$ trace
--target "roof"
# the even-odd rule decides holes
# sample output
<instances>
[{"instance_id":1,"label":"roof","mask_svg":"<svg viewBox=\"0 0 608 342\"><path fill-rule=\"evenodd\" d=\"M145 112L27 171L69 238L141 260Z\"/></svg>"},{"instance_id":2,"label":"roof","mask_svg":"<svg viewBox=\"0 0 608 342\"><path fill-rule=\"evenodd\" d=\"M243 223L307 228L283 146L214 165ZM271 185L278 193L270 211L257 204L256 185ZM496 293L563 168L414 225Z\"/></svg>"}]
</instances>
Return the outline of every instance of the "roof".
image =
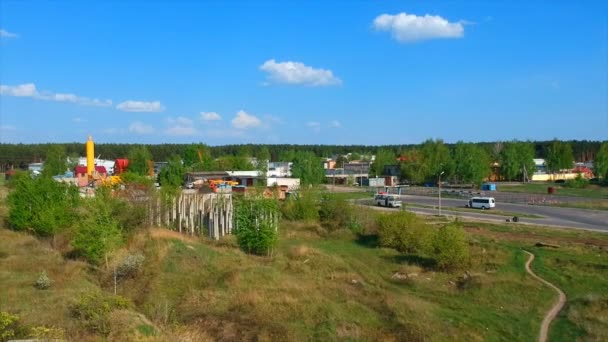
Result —
<instances>
[{"instance_id":1,"label":"roof","mask_svg":"<svg viewBox=\"0 0 608 342\"><path fill-rule=\"evenodd\" d=\"M74 168L74 173L79 174L86 174L87 172L87 166L83 165L79 165ZM103 166L95 166L95 171L101 174L106 174L107 172L106 168Z\"/></svg>"}]
</instances>

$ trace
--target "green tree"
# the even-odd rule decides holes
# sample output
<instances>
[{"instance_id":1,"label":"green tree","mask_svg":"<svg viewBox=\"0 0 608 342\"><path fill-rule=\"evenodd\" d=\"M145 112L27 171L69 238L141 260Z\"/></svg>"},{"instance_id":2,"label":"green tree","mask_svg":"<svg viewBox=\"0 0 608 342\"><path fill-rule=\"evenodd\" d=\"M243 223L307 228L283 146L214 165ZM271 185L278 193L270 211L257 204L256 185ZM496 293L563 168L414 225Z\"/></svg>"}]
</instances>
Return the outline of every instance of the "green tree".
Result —
<instances>
[{"instance_id":1,"label":"green tree","mask_svg":"<svg viewBox=\"0 0 608 342\"><path fill-rule=\"evenodd\" d=\"M560 141L556 139L552 143L549 147L547 151L546 164L547 168L550 172L555 173L559 172L565 169L572 169L574 161L574 159L571 145L568 143Z\"/></svg>"},{"instance_id":2,"label":"green tree","mask_svg":"<svg viewBox=\"0 0 608 342\"><path fill-rule=\"evenodd\" d=\"M398 211L400 212L377 216L377 221L378 229L378 233L381 245L387 247L394 248L402 253L413 254L423 254L427 249L429 238L429 227L414 214L406 211Z\"/></svg>"},{"instance_id":3,"label":"green tree","mask_svg":"<svg viewBox=\"0 0 608 342\"><path fill-rule=\"evenodd\" d=\"M52 236L56 233L71 226L76 221L76 211L80 202L79 192L77 187L64 183L60 183L50 178L40 177L33 179L28 174L20 174L15 176L11 182L13 189L8 196L9 218L9 225L16 230L31 230L36 234L42 236Z\"/></svg>"},{"instance_id":4,"label":"green tree","mask_svg":"<svg viewBox=\"0 0 608 342\"><path fill-rule=\"evenodd\" d=\"M242 250L248 253L263 255L271 255L273 250L278 240L278 218L279 214L277 201L273 199L265 199L261 197L241 197L235 203L235 234L237 238L237 242Z\"/></svg>"},{"instance_id":5,"label":"green tree","mask_svg":"<svg viewBox=\"0 0 608 342\"><path fill-rule=\"evenodd\" d=\"M150 168L150 163L153 157L145 145L140 145L131 148L128 154L129 164L128 171L136 174L144 176L149 174Z\"/></svg>"},{"instance_id":6,"label":"green tree","mask_svg":"<svg viewBox=\"0 0 608 342\"><path fill-rule=\"evenodd\" d=\"M608 141L604 141L601 145L594 159L594 170L596 177L602 178L607 181L608 177Z\"/></svg>"},{"instance_id":7,"label":"green tree","mask_svg":"<svg viewBox=\"0 0 608 342\"><path fill-rule=\"evenodd\" d=\"M65 148L61 145L51 145L47 152L42 172L43 177L51 177L55 175L64 175L68 168L67 163L67 157L65 152Z\"/></svg>"},{"instance_id":8,"label":"green tree","mask_svg":"<svg viewBox=\"0 0 608 342\"><path fill-rule=\"evenodd\" d=\"M186 170L184 166L180 157L175 155L169 159L168 163L161 171L159 175L161 186L167 186L177 188L183 184Z\"/></svg>"},{"instance_id":9,"label":"green tree","mask_svg":"<svg viewBox=\"0 0 608 342\"><path fill-rule=\"evenodd\" d=\"M534 145L529 142L511 141L504 144L500 152L500 168L502 176L508 180L520 179L525 181L524 177L525 173L530 178L535 169L534 158Z\"/></svg>"},{"instance_id":10,"label":"green tree","mask_svg":"<svg viewBox=\"0 0 608 342\"><path fill-rule=\"evenodd\" d=\"M375 176L373 177L380 176L383 174L384 167L388 165L393 165L397 164L396 160L396 156L392 150L384 149L380 149L376 154L375 161L371 164L369 173L370 177Z\"/></svg>"},{"instance_id":11,"label":"green tree","mask_svg":"<svg viewBox=\"0 0 608 342\"><path fill-rule=\"evenodd\" d=\"M207 161L212 161L213 159L211 155L209 147L203 144L192 144L187 146L183 154L183 163L185 167L191 167L196 164L202 164L199 167Z\"/></svg>"},{"instance_id":12,"label":"green tree","mask_svg":"<svg viewBox=\"0 0 608 342\"><path fill-rule=\"evenodd\" d=\"M453 180L457 182L479 184L490 174L490 160L488 154L485 149L477 145L460 141L459 141L454 148L453 160L454 162L454 171Z\"/></svg>"},{"instance_id":13,"label":"green tree","mask_svg":"<svg viewBox=\"0 0 608 342\"><path fill-rule=\"evenodd\" d=\"M400 164L401 172L401 178L406 180L413 184L419 184L424 182L427 172L421 162L421 156L418 150L414 149L405 152L401 154L403 160Z\"/></svg>"},{"instance_id":14,"label":"green tree","mask_svg":"<svg viewBox=\"0 0 608 342\"><path fill-rule=\"evenodd\" d=\"M307 151L296 152L293 160L292 175L296 178L300 178L300 183L303 185L316 185L323 182L325 174L320 158L316 156L313 152Z\"/></svg>"},{"instance_id":15,"label":"green tree","mask_svg":"<svg viewBox=\"0 0 608 342\"><path fill-rule=\"evenodd\" d=\"M278 160L278 161L287 162L292 162L294 161L296 152L292 149L288 149L290 150L282 150L279 155Z\"/></svg>"},{"instance_id":16,"label":"green tree","mask_svg":"<svg viewBox=\"0 0 608 342\"><path fill-rule=\"evenodd\" d=\"M434 140L429 139L424 142L420 148L421 164L422 169L425 171L425 180L429 182L436 182L441 172L444 172L443 178L448 179L453 173L453 161L448 148L441 139Z\"/></svg>"},{"instance_id":17,"label":"green tree","mask_svg":"<svg viewBox=\"0 0 608 342\"><path fill-rule=\"evenodd\" d=\"M461 224L457 223L451 223L435 230L431 239L430 254L436 261L438 268L446 270L450 270L463 267L468 263L469 257L469 250L467 241L463 230Z\"/></svg>"},{"instance_id":18,"label":"green tree","mask_svg":"<svg viewBox=\"0 0 608 342\"><path fill-rule=\"evenodd\" d=\"M84 216L79 222L77 230L71 243L75 250L92 263L98 264L105 258L107 266L108 254L122 243L123 237L118 222L113 214L110 195L108 194L104 195L103 192L98 191L95 198L89 199L85 205L87 209Z\"/></svg>"}]
</instances>

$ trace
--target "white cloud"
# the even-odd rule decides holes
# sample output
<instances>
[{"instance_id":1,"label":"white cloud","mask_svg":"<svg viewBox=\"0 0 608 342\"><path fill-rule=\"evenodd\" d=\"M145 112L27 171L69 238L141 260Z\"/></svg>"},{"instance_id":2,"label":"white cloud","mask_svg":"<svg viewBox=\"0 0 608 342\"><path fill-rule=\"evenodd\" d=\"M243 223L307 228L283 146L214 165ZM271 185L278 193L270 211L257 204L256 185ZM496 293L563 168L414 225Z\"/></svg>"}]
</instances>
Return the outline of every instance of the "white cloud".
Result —
<instances>
[{"instance_id":1,"label":"white cloud","mask_svg":"<svg viewBox=\"0 0 608 342\"><path fill-rule=\"evenodd\" d=\"M78 117L76 117L72 119L73 122L78 123L86 123L87 121L88 120Z\"/></svg>"},{"instance_id":2,"label":"white cloud","mask_svg":"<svg viewBox=\"0 0 608 342\"><path fill-rule=\"evenodd\" d=\"M314 132L319 133L321 130L321 126L320 122L312 121L306 123L306 126L310 127Z\"/></svg>"},{"instance_id":3,"label":"white cloud","mask_svg":"<svg viewBox=\"0 0 608 342\"><path fill-rule=\"evenodd\" d=\"M31 97L35 99L62 102L67 102L77 104L95 106L111 106L112 102L111 100L106 100L92 99L75 95L70 93L55 93L46 91L41 93L37 89L35 84L31 83L17 85L16 86L0 85L0 95L20 97Z\"/></svg>"},{"instance_id":4,"label":"white cloud","mask_svg":"<svg viewBox=\"0 0 608 342\"><path fill-rule=\"evenodd\" d=\"M290 61L284 62L277 62L273 59L270 59L260 66L260 70L264 71L268 73L267 78L270 83L278 83L298 85L317 86L324 86L339 85L343 82L338 78L334 76L332 70L320 69L316 69L299 62L294 62Z\"/></svg>"},{"instance_id":5,"label":"white cloud","mask_svg":"<svg viewBox=\"0 0 608 342\"><path fill-rule=\"evenodd\" d=\"M464 34L463 22L459 22L451 23L447 20L439 16L427 15L419 16L403 12L394 15L386 14L382 14L374 19L373 25L376 30L383 31L389 31L396 40L400 42L411 42L441 38L461 38Z\"/></svg>"},{"instance_id":6,"label":"white cloud","mask_svg":"<svg viewBox=\"0 0 608 342\"><path fill-rule=\"evenodd\" d=\"M198 130L194 127L194 120L187 118L182 116L175 118L170 117L166 119L170 126L165 132L167 135L180 136L193 136L199 134Z\"/></svg>"},{"instance_id":7,"label":"white cloud","mask_svg":"<svg viewBox=\"0 0 608 342\"><path fill-rule=\"evenodd\" d=\"M193 127L189 126L176 125L171 127L170 127L166 130L166 134L176 136L191 136L198 135L198 131Z\"/></svg>"},{"instance_id":8,"label":"white cloud","mask_svg":"<svg viewBox=\"0 0 608 342\"><path fill-rule=\"evenodd\" d=\"M155 101L151 102L139 101L129 100L118 104L116 108L122 111L131 112L160 112L164 110L164 108L159 101Z\"/></svg>"},{"instance_id":9,"label":"white cloud","mask_svg":"<svg viewBox=\"0 0 608 342\"><path fill-rule=\"evenodd\" d=\"M14 33L12 33L6 30L2 29L0 29L0 38L15 38L19 37L19 35Z\"/></svg>"},{"instance_id":10,"label":"white cloud","mask_svg":"<svg viewBox=\"0 0 608 342\"><path fill-rule=\"evenodd\" d=\"M139 121L136 121L131 124L128 129L129 131L130 132L138 134L149 134L154 133L155 129L151 126L143 123Z\"/></svg>"},{"instance_id":11,"label":"white cloud","mask_svg":"<svg viewBox=\"0 0 608 342\"><path fill-rule=\"evenodd\" d=\"M0 93L1 95L21 97L34 97L38 95L35 84L31 83L26 83L28 84L23 84L14 86L0 85Z\"/></svg>"},{"instance_id":12,"label":"white cloud","mask_svg":"<svg viewBox=\"0 0 608 342\"><path fill-rule=\"evenodd\" d=\"M258 127L262 124L261 120L255 116L249 114L242 110L236 113L236 117L232 119L232 126L238 129L246 129Z\"/></svg>"},{"instance_id":13,"label":"white cloud","mask_svg":"<svg viewBox=\"0 0 608 342\"><path fill-rule=\"evenodd\" d=\"M329 127L334 128L339 128L341 127L341 123L337 120L333 120L329 123Z\"/></svg>"},{"instance_id":14,"label":"white cloud","mask_svg":"<svg viewBox=\"0 0 608 342\"><path fill-rule=\"evenodd\" d=\"M201 117L201 120L206 121L218 121L222 119L220 115L218 113L214 112L202 112L200 113Z\"/></svg>"}]
</instances>

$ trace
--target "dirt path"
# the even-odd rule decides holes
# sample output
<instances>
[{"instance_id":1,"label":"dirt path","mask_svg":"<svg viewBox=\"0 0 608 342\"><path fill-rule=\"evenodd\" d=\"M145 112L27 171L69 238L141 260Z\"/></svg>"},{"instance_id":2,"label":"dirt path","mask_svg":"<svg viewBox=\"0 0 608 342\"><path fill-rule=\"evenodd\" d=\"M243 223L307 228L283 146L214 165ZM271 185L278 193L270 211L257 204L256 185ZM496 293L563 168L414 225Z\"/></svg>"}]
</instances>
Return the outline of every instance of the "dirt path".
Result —
<instances>
[{"instance_id":1,"label":"dirt path","mask_svg":"<svg viewBox=\"0 0 608 342\"><path fill-rule=\"evenodd\" d=\"M547 339L549 327L552 321L563 307L566 302L566 296L563 291L554 285L542 278L538 276L531 270L530 265L535 258L534 254L527 251L523 251L530 255L525 265L526 270L531 276L557 291L559 295L559 299L554 305L547 313L544 318L540 330L538 340L540 342L545 342Z\"/></svg>"}]
</instances>

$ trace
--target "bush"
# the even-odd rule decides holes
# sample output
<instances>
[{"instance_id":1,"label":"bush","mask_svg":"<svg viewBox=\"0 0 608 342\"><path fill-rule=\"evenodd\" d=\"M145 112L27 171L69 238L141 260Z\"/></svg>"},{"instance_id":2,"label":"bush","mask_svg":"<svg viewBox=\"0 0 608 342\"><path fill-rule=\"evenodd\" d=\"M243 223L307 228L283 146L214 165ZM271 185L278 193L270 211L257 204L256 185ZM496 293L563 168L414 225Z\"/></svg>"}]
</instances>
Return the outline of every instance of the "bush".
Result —
<instances>
[{"instance_id":1,"label":"bush","mask_svg":"<svg viewBox=\"0 0 608 342\"><path fill-rule=\"evenodd\" d=\"M116 268L116 275L120 277L124 277L129 276L135 274L140 271L143 265L145 258L140 252L136 254L130 254L126 256Z\"/></svg>"},{"instance_id":2,"label":"bush","mask_svg":"<svg viewBox=\"0 0 608 342\"><path fill-rule=\"evenodd\" d=\"M125 309L130 306L128 300L120 296L108 296L98 292L84 293L76 302L71 305L71 312L74 318L78 319L88 330L104 335L106 335L110 332L109 319L112 311L120 309Z\"/></svg>"},{"instance_id":3,"label":"bush","mask_svg":"<svg viewBox=\"0 0 608 342\"><path fill-rule=\"evenodd\" d=\"M14 188L8 196L9 217L8 221L11 228L17 230L31 230L36 234L42 236L52 236L56 233L71 226L76 221L76 210L80 202L79 192L77 187L56 181L51 178L39 177L33 179L28 174L18 174L10 181Z\"/></svg>"},{"instance_id":4,"label":"bush","mask_svg":"<svg viewBox=\"0 0 608 342\"><path fill-rule=\"evenodd\" d=\"M46 271L42 271L34 285L37 289L41 289L42 290L50 288L52 282L48 276L47 275Z\"/></svg>"},{"instance_id":5,"label":"bush","mask_svg":"<svg viewBox=\"0 0 608 342\"><path fill-rule=\"evenodd\" d=\"M250 198L244 197L235 202L235 233L239 247L246 252L260 255L265 254L271 254L273 249L277 242L278 236L277 227L279 211L276 200L272 199L265 199L261 197L255 198Z\"/></svg>"},{"instance_id":6,"label":"bush","mask_svg":"<svg viewBox=\"0 0 608 342\"><path fill-rule=\"evenodd\" d=\"M444 270L450 270L459 268L465 266L468 262L469 256L469 252L465 234L460 223L455 222L435 230L431 239L430 251L429 255L435 259L437 267Z\"/></svg>"},{"instance_id":7,"label":"bush","mask_svg":"<svg viewBox=\"0 0 608 342\"><path fill-rule=\"evenodd\" d=\"M65 337L65 333L63 329L55 327L37 326L39 327L34 327L30 330L29 337L39 340L45 341L54 340L63 340Z\"/></svg>"},{"instance_id":8,"label":"bush","mask_svg":"<svg viewBox=\"0 0 608 342\"><path fill-rule=\"evenodd\" d=\"M286 219L293 221L300 220L317 221L319 218L319 213L318 194L313 190L301 190L295 198L291 197L282 203L281 210L282 216Z\"/></svg>"},{"instance_id":9,"label":"bush","mask_svg":"<svg viewBox=\"0 0 608 342\"><path fill-rule=\"evenodd\" d=\"M10 339L22 337L24 336L24 329L20 326L19 321L20 317L16 315L13 315L7 312L0 311L0 341L6 341Z\"/></svg>"},{"instance_id":10,"label":"bush","mask_svg":"<svg viewBox=\"0 0 608 342\"><path fill-rule=\"evenodd\" d=\"M429 229L425 223L418 218L414 213L403 211L378 216L377 221L379 238L382 246L394 248L403 253L414 254L420 254L426 251L429 240Z\"/></svg>"},{"instance_id":11,"label":"bush","mask_svg":"<svg viewBox=\"0 0 608 342\"><path fill-rule=\"evenodd\" d=\"M347 228L356 233L362 232L362 224L355 218L353 206L345 200L340 198L334 198L326 196L322 199L319 214L321 223L329 232L344 228Z\"/></svg>"},{"instance_id":12,"label":"bush","mask_svg":"<svg viewBox=\"0 0 608 342\"><path fill-rule=\"evenodd\" d=\"M114 217L111 210L111 204L104 199L104 196L98 196L87 203L87 213L80 222L76 232L72 241L72 245L79 254L83 256L90 262L97 264L101 262L113 249L121 244L123 236L118 226L118 223Z\"/></svg>"},{"instance_id":13,"label":"bush","mask_svg":"<svg viewBox=\"0 0 608 342\"><path fill-rule=\"evenodd\" d=\"M577 174L576 178L572 180L567 180L564 185L566 187L579 189L586 188L589 184L589 180L585 178L579 173L580 174Z\"/></svg>"}]
</instances>

